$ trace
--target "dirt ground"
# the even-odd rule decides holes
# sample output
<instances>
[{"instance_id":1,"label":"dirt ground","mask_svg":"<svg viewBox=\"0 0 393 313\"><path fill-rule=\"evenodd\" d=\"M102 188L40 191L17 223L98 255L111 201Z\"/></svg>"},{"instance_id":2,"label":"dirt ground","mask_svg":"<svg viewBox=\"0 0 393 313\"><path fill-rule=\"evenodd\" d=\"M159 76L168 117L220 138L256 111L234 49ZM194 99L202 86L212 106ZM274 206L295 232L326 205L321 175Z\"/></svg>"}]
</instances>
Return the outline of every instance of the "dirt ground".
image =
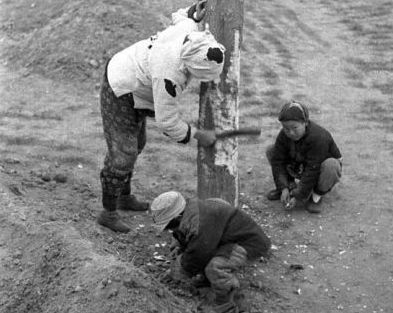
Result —
<instances>
[{"instance_id":1,"label":"dirt ground","mask_svg":"<svg viewBox=\"0 0 393 313\"><path fill-rule=\"evenodd\" d=\"M262 135L256 140L239 141L240 207L254 217L273 240L272 256L248 268L240 275L253 313L284 312L310 313L321 312L393 312L393 168L391 164L393 157L393 2L386 0L299 0L245 1L245 20L243 36L240 104L242 125L262 126ZM98 175L105 152L98 101L98 88L103 65L107 57L136 40L148 36L168 23L169 13L185 1L117 1L1 0L0 59L1 100L0 105L0 306L1 313L106 312L200 312L205 306L206 291L197 290L188 283L163 285L159 277L168 267L167 259L169 236L156 234L148 214L139 215L121 212L124 220L133 227L129 234L118 234L97 225L95 219L101 208ZM343 178L334 190L323 199L323 212L317 216L299 211L285 212L279 204L267 201L264 194L274 186L264 153L266 146L272 143L279 130L276 114L283 101L294 98L310 105L312 118L331 131L344 157ZM153 120L148 120L148 143L138 162L132 189L141 198L151 200L161 192L176 189L188 196L194 196L196 185L196 145L179 146L160 134ZM182 109L188 120L195 121L197 117L197 94L194 86L183 99Z\"/></svg>"}]
</instances>

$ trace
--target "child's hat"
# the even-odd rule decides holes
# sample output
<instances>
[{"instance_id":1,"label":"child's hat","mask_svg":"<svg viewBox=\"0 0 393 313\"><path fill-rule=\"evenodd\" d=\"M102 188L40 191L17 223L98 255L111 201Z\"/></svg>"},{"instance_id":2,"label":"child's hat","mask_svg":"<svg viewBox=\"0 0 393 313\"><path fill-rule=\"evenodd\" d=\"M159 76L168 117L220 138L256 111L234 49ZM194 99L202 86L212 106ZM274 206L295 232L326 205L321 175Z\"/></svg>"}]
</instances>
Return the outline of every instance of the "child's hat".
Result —
<instances>
[{"instance_id":1,"label":"child's hat","mask_svg":"<svg viewBox=\"0 0 393 313\"><path fill-rule=\"evenodd\" d=\"M280 122L285 121L293 120L298 121L302 121L307 122L309 119L309 115L308 110L306 106L296 101L292 101L290 102L285 104L282 108L278 116L278 119Z\"/></svg>"},{"instance_id":2,"label":"child's hat","mask_svg":"<svg viewBox=\"0 0 393 313\"><path fill-rule=\"evenodd\" d=\"M170 221L180 215L184 210L186 205L186 201L180 193L176 191L171 191L163 193L154 199L151 205L151 211L155 227L162 231L163 231Z\"/></svg>"}]
</instances>

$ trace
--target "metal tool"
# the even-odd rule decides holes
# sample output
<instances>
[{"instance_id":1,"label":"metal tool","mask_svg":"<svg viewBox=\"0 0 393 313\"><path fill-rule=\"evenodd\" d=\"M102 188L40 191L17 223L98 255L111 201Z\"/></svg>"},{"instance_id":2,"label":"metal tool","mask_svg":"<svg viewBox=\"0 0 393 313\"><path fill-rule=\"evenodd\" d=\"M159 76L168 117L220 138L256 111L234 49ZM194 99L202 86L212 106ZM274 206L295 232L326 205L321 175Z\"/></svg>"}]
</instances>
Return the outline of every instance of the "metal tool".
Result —
<instances>
[{"instance_id":1,"label":"metal tool","mask_svg":"<svg viewBox=\"0 0 393 313\"><path fill-rule=\"evenodd\" d=\"M244 136L258 136L261 134L261 130L260 128L252 127L244 127L246 128L242 128L231 130L227 130L216 133L216 137L219 141L219 139L224 139L233 137Z\"/></svg>"}]
</instances>

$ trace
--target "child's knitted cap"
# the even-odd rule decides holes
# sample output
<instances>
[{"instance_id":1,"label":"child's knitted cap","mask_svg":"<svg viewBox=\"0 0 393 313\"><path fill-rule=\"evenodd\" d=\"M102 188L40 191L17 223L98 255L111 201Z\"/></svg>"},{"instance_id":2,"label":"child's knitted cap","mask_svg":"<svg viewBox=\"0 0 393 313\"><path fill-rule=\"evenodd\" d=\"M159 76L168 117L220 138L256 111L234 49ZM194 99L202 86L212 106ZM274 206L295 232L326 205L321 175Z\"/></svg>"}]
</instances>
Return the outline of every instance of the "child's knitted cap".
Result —
<instances>
[{"instance_id":1,"label":"child's knitted cap","mask_svg":"<svg viewBox=\"0 0 393 313\"><path fill-rule=\"evenodd\" d=\"M295 101L291 101L291 102L285 104L282 108L278 116L278 120L281 122L283 121L287 121L291 120L307 122L309 119L309 115L308 110L306 106L300 103Z\"/></svg>"}]
</instances>

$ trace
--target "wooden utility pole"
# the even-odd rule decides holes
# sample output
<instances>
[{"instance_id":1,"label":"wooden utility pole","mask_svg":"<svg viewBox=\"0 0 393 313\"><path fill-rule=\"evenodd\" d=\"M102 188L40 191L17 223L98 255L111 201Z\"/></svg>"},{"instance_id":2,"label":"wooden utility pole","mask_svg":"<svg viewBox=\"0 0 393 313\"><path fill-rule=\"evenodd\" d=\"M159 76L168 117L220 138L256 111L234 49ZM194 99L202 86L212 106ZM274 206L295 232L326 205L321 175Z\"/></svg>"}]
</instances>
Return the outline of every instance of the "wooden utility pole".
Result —
<instances>
[{"instance_id":1,"label":"wooden utility pole","mask_svg":"<svg viewBox=\"0 0 393 313\"><path fill-rule=\"evenodd\" d=\"M199 118L198 124L199 128L219 131L239 128L239 98L238 94L240 74L240 47L242 39L243 19L243 0L209 0L205 22L209 25L209 29L218 41L226 47L224 68L219 82L201 83ZM217 141L214 147L204 148L199 145L197 162L198 166L198 196L202 199L213 197L219 197L236 206L238 205L239 184L237 163L238 159L238 143L236 137Z\"/></svg>"}]
</instances>

